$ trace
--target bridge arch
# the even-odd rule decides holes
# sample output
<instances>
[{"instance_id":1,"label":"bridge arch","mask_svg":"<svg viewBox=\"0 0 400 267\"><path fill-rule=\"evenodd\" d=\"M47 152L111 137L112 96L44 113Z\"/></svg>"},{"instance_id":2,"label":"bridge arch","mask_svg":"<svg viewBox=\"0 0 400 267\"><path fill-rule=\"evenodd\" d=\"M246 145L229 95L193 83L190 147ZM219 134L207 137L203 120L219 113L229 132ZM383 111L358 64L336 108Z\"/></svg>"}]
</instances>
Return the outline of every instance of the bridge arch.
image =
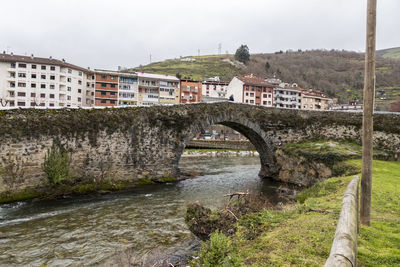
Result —
<instances>
[{"instance_id":1,"label":"bridge arch","mask_svg":"<svg viewBox=\"0 0 400 267\"><path fill-rule=\"evenodd\" d=\"M205 119L200 121L196 120L189 126L188 133L179 147L177 151L177 161L178 163L185 147L192 138L198 133L213 125L217 125L217 124L226 126L242 134L252 143L259 154L261 167L259 174L259 176L265 178L274 176L278 174L279 168L275 163L274 156L275 146L274 137L267 133L257 124L246 118L239 116L225 116L217 115L215 116L209 116Z\"/></svg>"}]
</instances>

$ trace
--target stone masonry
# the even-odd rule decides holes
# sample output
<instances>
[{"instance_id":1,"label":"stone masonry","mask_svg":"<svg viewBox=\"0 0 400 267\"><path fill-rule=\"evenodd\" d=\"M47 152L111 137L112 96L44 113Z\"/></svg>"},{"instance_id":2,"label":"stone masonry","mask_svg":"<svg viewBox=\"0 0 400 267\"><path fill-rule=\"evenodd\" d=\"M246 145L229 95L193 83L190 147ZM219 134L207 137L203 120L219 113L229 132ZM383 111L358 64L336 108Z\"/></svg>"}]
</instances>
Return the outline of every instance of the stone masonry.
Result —
<instances>
[{"instance_id":1,"label":"stone masonry","mask_svg":"<svg viewBox=\"0 0 400 267\"><path fill-rule=\"evenodd\" d=\"M89 109L36 110L32 109L0 111L0 192L40 186L45 183L45 175L42 169L45 156L53 144L61 144L68 150L72 160L71 165L72 174L77 177L86 177L94 179L137 180L143 178L157 180L166 177L179 177L178 163L185 146L197 133L213 124L221 124L230 127L246 136L260 154L261 169L259 173L261 177L273 177L278 173L280 167L276 162L274 152L278 146L288 142L296 142L308 139L322 139L349 140L360 142L360 133L362 114L345 112L285 110L224 102L220 103L109 109ZM374 143L376 148L391 151L397 159L400 154L400 114L374 114L375 130Z\"/></svg>"}]
</instances>

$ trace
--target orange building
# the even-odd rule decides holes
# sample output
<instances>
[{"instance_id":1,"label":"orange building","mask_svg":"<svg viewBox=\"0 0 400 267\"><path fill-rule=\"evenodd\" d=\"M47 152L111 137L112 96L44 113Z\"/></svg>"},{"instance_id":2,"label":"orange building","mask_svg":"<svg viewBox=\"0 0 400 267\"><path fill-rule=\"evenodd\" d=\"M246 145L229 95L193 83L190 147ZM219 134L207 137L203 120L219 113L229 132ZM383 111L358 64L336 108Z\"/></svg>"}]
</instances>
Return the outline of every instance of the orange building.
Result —
<instances>
[{"instance_id":1,"label":"orange building","mask_svg":"<svg viewBox=\"0 0 400 267\"><path fill-rule=\"evenodd\" d=\"M180 83L180 92L181 94L180 103L200 103L202 100L202 82L198 81L188 80L181 80Z\"/></svg>"},{"instance_id":2,"label":"orange building","mask_svg":"<svg viewBox=\"0 0 400 267\"><path fill-rule=\"evenodd\" d=\"M112 107L118 105L118 77L116 73L106 71L96 70L95 99L95 106L105 106Z\"/></svg>"}]
</instances>

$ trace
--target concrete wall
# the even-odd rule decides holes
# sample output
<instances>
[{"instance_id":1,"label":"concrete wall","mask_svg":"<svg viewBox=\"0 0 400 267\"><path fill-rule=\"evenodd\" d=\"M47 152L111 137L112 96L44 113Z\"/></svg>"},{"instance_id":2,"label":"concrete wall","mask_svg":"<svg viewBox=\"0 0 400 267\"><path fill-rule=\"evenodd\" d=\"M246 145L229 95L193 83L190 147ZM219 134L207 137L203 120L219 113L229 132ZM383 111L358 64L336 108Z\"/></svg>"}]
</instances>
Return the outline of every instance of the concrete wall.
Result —
<instances>
[{"instance_id":1,"label":"concrete wall","mask_svg":"<svg viewBox=\"0 0 400 267\"><path fill-rule=\"evenodd\" d=\"M97 110L18 110L0 111L0 192L16 188L20 189L30 186L39 186L45 182L42 166L46 154L54 143L59 143L69 150L72 160L72 173L78 177L101 177L134 181L143 178L157 179L179 175L178 163L185 146L197 133L213 124L223 124L245 135L255 147L260 155L261 168L260 177L273 177L280 171L274 155L276 148L287 142L297 142L302 140L328 138L338 140L351 140L360 142L361 113L301 111L269 108L226 102L222 103L126 108ZM374 143L376 148L392 151L395 155L400 156L400 115L388 114L375 114L375 130ZM17 177L12 186L9 182L10 177Z\"/></svg>"}]
</instances>

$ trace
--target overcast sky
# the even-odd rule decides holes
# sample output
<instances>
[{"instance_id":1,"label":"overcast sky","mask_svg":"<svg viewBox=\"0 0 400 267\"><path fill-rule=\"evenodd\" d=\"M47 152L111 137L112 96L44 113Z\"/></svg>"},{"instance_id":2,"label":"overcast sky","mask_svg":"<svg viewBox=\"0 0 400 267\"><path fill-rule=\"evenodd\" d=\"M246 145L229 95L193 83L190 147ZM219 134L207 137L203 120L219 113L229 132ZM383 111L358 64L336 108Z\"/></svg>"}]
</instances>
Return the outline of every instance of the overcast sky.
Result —
<instances>
[{"instance_id":1,"label":"overcast sky","mask_svg":"<svg viewBox=\"0 0 400 267\"><path fill-rule=\"evenodd\" d=\"M114 69L118 66L131 67L149 63L151 53L153 62L181 56L197 55L199 49L201 55L218 53L218 44L222 44L222 53L233 53L242 44L247 44L251 53L265 53L291 49L342 49L360 51L365 49L366 0L181 0L53 0L2 0L1 5L0 26L0 49L20 54L31 54L42 57L64 58L69 62L84 67ZM378 24L377 45L378 49L400 46L400 18L400 0L378 0Z\"/></svg>"}]
</instances>

